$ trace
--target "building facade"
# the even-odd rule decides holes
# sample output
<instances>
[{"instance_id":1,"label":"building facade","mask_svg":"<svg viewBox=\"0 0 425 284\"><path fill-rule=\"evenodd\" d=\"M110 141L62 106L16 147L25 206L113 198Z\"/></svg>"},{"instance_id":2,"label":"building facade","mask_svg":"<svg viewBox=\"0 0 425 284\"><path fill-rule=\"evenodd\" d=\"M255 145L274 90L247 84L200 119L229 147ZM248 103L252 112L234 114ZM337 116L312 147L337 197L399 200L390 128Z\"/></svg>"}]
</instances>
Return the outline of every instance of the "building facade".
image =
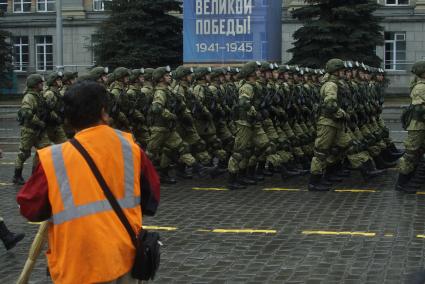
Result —
<instances>
[{"instance_id":1,"label":"building facade","mask_svg":"<svg viewBox=\"0 0 425 284\"><path fill-rule=\"evenodd\" d=\"M376 53L383 61L382 66L386 71L391 84L387 91L388 94L395 95L407 95L409 91L409 85L411 78L410 68L415 61L425 59L425 0L378 0L376 1L383 6L375 13L379 16L383 17L382 25L384 30L385 45L376 47ZM301 25L291 17L291 11L304 5L304 0L284 0L282 22L283 26L282 31L282 61L285 62L291 58L291 54L286 51L293 47L293 34Z\"/></svg>"},{"instance_id":2,"label":"building facade","mask_svg":"<svg viewBox=\"0 0 425 284\"><path fill-rule=\"evenodd\" d=\"M36 72L44 74L56 69L56 15L55 0L0 0L0 10L4 12L4 17L0 17L0 28L11 32L14 49L14 59L15 73L18 79L17 93L22 92L25 78L28 74ZM418 60L425 59L425 0L376 0L383 6L376 13L383 18L383 25L385 33L385 45L377 47L376 52L383 60L382 66L386 70L391 83L388 94L407 94L411 75L409 71L412 64ZM92 37L102 21L108 16L104 9L104 0L62 0L63 32L63 57L65 70L77 71L82 73L95 64L92 49ZM286 51L292 47L293 39L292 34L302 25L291 17L291 11L305 5L303 0L283 0L282 15L282 62L287 62L292 56Z\"/></svg>"},{"instance_id":3,"label":"building facade","mask_svg":"<svg viewBox=\"0 0 425 284\"><path fill-rule=\"evenodd\" d=\"M46 74L55 69L57 64L56 35L56 13L55 0L0 0L0 8L4 13L0 20L0 28L11 32L11 41L13 45L14 67L18 82L17 92L21 93L24 88L25 77L29 74L36 73ZM104 0L62 0L63 34L63 57L64 69L84 73L95 64L91 47L93 35L100 24L108 16L104 9Z\"/></svg>"}]
</instances>

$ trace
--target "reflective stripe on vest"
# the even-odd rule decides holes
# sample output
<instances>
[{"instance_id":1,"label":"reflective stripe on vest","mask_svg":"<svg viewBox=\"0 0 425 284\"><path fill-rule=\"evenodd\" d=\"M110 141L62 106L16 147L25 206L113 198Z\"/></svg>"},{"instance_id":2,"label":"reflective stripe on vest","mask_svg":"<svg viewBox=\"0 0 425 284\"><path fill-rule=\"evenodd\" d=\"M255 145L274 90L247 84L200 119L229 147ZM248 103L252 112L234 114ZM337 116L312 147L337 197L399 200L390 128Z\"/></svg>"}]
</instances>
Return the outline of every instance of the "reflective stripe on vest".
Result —
<instances>
[{"instance_id":1,"label":"reflective stripe on vest","mask_svg":"<svg viewBox=\"0 0 425 284\"><path fill-rule=\"evenodd\" d=\"M60 186L60 192L62 200L64 206L64 210L52 216L52 222L57 225L71 220L89 215L112 210L112 208L108 200L102 200L78 206L75 205L69 183L68 175L65 166L62 150L62 144L51 146L54 169ZM115 131L119 138L122 146L122 151L124 162L125 196L117 201L123 209L133 208L140 204L141 198L134 195L134 160L132 150L130 143L126 140L121 131L115 130Z\"/></svg>"}]
</instances>

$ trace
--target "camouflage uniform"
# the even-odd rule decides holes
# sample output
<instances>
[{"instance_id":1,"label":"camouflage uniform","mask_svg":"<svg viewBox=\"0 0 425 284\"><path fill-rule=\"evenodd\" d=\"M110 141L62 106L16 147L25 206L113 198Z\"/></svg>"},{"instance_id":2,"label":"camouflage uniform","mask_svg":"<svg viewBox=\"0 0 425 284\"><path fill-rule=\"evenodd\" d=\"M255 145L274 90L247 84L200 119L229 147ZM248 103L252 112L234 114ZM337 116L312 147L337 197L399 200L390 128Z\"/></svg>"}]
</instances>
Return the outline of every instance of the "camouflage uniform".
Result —
<instances>
[{"instance_id":1,"label":"camouflage uniform","mask_svg":"<svg viewBox=\"0 0 425 284\"><path fill-rule=\"evenodd\" d=\"M45 121L48 115L45 101L43 97L41 83L43 82L43 78L37 74L32 74L27 79L27 86L18 115L18 119L21 126L21 134L19 152L15 162L15 172L13 180L14 184L23 184L22 171L24 163L31 155L31 151L32 147L39 149L49 146L50 143L46 133L46 125ZM35 166L36 159L32 165Z\"/></svg>"}]
</instances>

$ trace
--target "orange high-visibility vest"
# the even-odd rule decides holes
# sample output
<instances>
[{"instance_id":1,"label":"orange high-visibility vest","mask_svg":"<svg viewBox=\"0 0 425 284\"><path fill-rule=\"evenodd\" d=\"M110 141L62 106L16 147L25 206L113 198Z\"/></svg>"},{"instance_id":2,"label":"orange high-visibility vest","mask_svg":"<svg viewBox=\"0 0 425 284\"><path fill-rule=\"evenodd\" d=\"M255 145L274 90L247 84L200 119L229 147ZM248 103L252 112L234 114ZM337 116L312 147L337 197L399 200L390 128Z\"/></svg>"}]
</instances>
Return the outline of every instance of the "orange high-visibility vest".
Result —
<instances>
[{"instance_id":1,"label":"orange high-visibility vest","mask_svg":"<svg viewBox=\"0 0 425 284\"><path fill-rule=\"evenodd\" d=\"M55 283L74 284L80 284L106 282L114 280L130 271L134 261L135 249L128 233L111 207L96 179L83 157L70 143L65 143L53 146L37 151L48 182L48 195L52 211L51 223L48 236L49 247L47 256L50 274ZM142 224L140 179L141 171L141 149L134 142L130 134L115 130L107 126L103 125L86 129L78 133L75 137L85 148L94 161L136 232L140 229Z\"/></svg>"}]
</instances>

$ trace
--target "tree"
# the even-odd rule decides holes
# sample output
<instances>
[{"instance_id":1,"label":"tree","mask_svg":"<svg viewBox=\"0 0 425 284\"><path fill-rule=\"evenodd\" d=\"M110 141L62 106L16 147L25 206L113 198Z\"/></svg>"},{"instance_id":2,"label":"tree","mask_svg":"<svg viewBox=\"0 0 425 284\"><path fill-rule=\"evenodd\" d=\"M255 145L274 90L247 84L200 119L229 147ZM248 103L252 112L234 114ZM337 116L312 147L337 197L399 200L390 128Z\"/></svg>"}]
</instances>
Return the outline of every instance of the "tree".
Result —
<instances>
[{"instance_id":1,"label":"tree","mask_svg":"<svg viewBox=\"0 0 425 284\"><path fill-rule=\"evenodd\" d=\"M182 63L182 20L170 14L170 12L182 12L181 3L174 0L114 0L107 3L107 9L110 10L110 17L104 21L96 33L93 38L93 46L96 64L112 67L124 66L129 68L152 67L170 65L174 66Z\"/></svg>"},{"instance_id":2,"label":"tree","mask_svg":"<svg viewBox=\"0 0 425 284\"><path fill-rule=\"evenodd\" d=\"M10 33L6 31L0 29L0 88L10 88L12 83L11 78L11 73L13 69L12 64L12 46L9 41L10 35ZM2 16L2 12L0 10L0 17Z\"/></svg>"},{"instance_id":3,"label":"tree","mask_svg":"<svg viewBox=\"0 0 425 284\"><path fill-rule=\"evenodd\" d=\"M375 53L376 46L383 45L383 28L379 25L381 18L373 14L376 9L380 6L376 0L304 0L308 5L298 9L293 12L292 17L301 21L304 25L293 34L295 40L294 47L288 50L294 55L288 64L295 64L317 68L323 67L328 59L333 58L340 58L344 60L352 60L361 62L373 66L380 66L381 60Z\"/></svg>"}]
</instances>

